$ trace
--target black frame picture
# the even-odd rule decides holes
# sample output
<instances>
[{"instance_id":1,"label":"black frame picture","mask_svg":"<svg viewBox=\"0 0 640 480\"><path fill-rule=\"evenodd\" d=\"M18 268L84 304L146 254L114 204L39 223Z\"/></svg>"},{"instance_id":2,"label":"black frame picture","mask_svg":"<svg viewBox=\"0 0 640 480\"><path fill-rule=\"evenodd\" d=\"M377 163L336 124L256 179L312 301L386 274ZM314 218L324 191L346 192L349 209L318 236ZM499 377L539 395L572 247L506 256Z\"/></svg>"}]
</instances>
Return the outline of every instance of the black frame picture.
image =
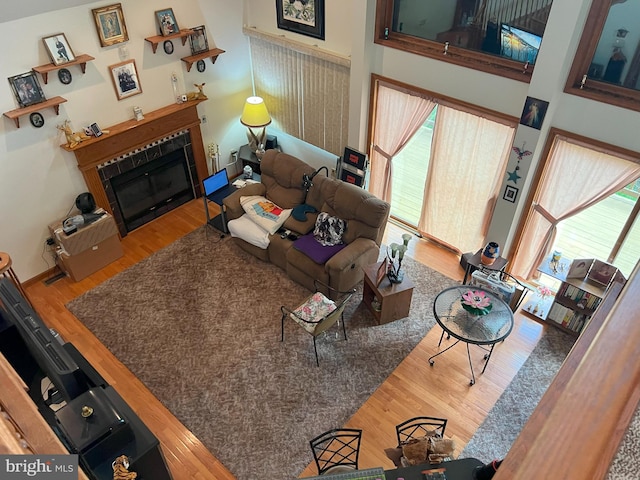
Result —
<instances>
[{"instance_id":1,"label":"black frame picture","mask_svg":"<svg viewBox=\"0 0 640 480\"><path fill-rule=\"evenodd\" d=\"M276 0L277 16L277 27L281 29L324 40L325 38L325 9L324 0L309 0L303 4L302 2L293 0Z\"/></svg>"},{"instance_id":2,"label":"black frame picture","mask_svg":"<svg viewBox=\"0 0 640 480\"><path fill-rule=\"evenodd\" d=\"M32 114L31 112L29 119L30 119L30 123L36 128L41 128L44 124L44 119L41 113L37 112L33 112Z\"/></svg>"},{"instance_id":3,"label":"black frame picture","mask_svg":"<svg viewBox=\"0 0 640 480\"><path fill-rule=\"evenodd\" d=\"M342 168L340 175L340 180L341 180L347 183L350 183L359 187L362 187L364 182L364 176Z\"/></svg>"},{"instance_id":4,"label":"black frame picture","mask_svg":"<svg viewBox=\"0 0 640 480\"><path fill-rule=\"evenodd\" d=\"M363 153L353 149L349 147L345 147L343 161L344 163L360 170L365 170L367 156Z\"/></svg>"},{"instance_id":5,"label":"black frame picture","mask_svg":"<svg viewBox=\"0 0 640 480\"><path fill-rule=\"evenodd\" d=\"M174 34L179 33L179 27L174 14L172 8L166 8L168 9L159 10L155 12L155 14L159 29L162 36L166 36Z\"/></svg>"},{"instance_id":6,"label":"black frame picture","mask_svg":"<svg viewBox=\"0 0 640 480\"><path fill-rule=\"evenodd\" d=\"M44 102L46 98L44 94L34 71L30 71L22 74L10 77L8 79L20 108Z\"/></svg>"},{"instance_id":7,"label":"black frame picture","mask_svg":"<svg viewBox=\"0 0 640 480\"><path fill-rule=\"evenodd\" d=\"M124 99L134 95L142 93L142 90L139 77L137 71L135 60L130 59L108 67L109 69L118 100Z\"/></svg>"},{"instance_id":8,"label":"black frame picture","mask_svg":"<svg viewBox=\"0 0 640 480\"><path fill-rule=\"evenodd\" d=\"M49 36L42 39L48 54L51 60L54 65L61 65L75 60L75 56L68 42L64 33L58 33L58 34Z\"/></svg>"},{"instance_id":9,"label":"black frame picture","mask_svg":"<svg viewBox=\"0 0 640 480\"><path fill-rule=\"evenodd\" d=\"M507 185L504 192L503 197L503 199L512 203L515 203L519 190L519 189L513 186L509 185Z\"/></svg>"},{"instance_id":10,"label":"black frame picture","mask_svg":"<svg viewBox=\"0 0 640 480\"><path fill-rule=\"evenodd\" d=\"M169 55L173 53L174 51L174 46L172 41L170 40L165 40L163 43L163 49L165 53Z\"/></svg>"},{"instance_id":11,"label":"black frame picture","mask_svg":"<svg viewBox=\"0 0 640 480\"><path fill-rule=\"evenodd\" d=\"M540 130L549 105L549 102L531 97L527 97L519 123L523 125L531 127L535 129Z\"/></svg>"},{"instance_id":12,"label":"black frame picture","mask_svg":"<svg viewBox=\"0 0 640 480\"><path fill-rule=\"evenodd\" d=\"M192 28L193 32L189 37L190 46L192 55L205 52L209 50L207 37L206 34L206 29L204 25L200 25Z\"/></svg>"},{"instance_id":13,"label":"black frame picture","mask_svg":"<svg viewBox=\"0 0 640 480\"><path fill-rule=\"evenodd\" d=\"M59 79L62 84L67 85L71 83L72 79L72 75L70 71L66 68L61 68L58 72L58 77Z\"/></svg>"},{"instance_id":14,"label":"black frame picture","mask_svg":"<svg viewBox=\"0 0 640 480\"><path fill-rule=\"evenodd\" d=\"M115 44L125 42L129 40L123 12L121 4L117 3L112 5L95 9L92 10L96 27L100 42L102 47L106 47Z\"/></svg>"}]
</instances>

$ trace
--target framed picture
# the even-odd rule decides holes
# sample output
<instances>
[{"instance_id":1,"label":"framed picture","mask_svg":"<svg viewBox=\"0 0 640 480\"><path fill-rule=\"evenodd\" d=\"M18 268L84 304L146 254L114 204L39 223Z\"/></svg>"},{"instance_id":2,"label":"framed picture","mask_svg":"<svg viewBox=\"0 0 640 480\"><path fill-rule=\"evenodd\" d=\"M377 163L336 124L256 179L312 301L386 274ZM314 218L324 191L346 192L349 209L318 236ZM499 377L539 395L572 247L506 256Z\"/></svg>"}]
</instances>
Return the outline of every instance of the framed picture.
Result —
<instances>
[{"instance_id":1,"label":"framed picture","mask_svg":"<svg viewBox=\"0 0 640 480\"><path fill-rule=\"evenodd\" d=\"M142 90L136 67L135 60L130 59L108 67L110 71L116 94L119 100L138 94L142 93Z\"/></svg>"},{"instance_id":2,"label":"framed picture","mask_svg":"<svg viewBox=\"0 0 640 480\"><path fill-rule=\"evenodd\" d=\"M25 73L7 78L11 86L17 101L20 107L25 107L44 102L46 99L38 81L35 71L30 71Z\"/></svg>"},{"instance_id":3,"label":"framed picture","mask_svg":"<svg viewBox=\"0 0 640 480\"><path fill-rule=\"evenodd\" d=\"M125 21L121 4L117 3L112 5L92 10L100 42L102 47L110 46L111 45L128 41L128 36Z\"/></svg>"},{"instance_id":4,"label":"framed picture","mask_svg":"<svg viewBox=\"0 0 640 480\"><path fill-rule=\"evenodd\" d=\"M277 16L277 24L278 28L324 40L325 36L324 15L325 9L324 0L308 0L304 2L297 0L276 0Z\"/></svg>"},{"instance_id":5,"label":"framed picture","mask_svg":"<svg viewBox=\"0 0 640 480\"><path fill-rule=\"evenodd\" d=\"M588 274L588 280L599 284L604 286L608 286L618 269L614 266L605 262L595 259L591 268Z\"/></svg>"},{"instance_id":6,"label":"framed picture","mask_svg":"<svg viewBox=\"0 0 640 480\"><path fill-rule=\"evenodd\" d=\"M189 36L189 40L191 49L191 54L194 55L200 53L205 52L209 50L205 26L201 25L202 26L192 27L193 33Z\"/></svg>"},{"instance_id":7,"label":"framed picture","mask_svg":"<svg viewBox=\"0 0 640 480\"><path fill-rule=\"evenodd\" d=\"M518 188L508 185L507 185L505 189L505 191L503 195L503 199L512 203L515 203L516 198L519 191Z\"/></svg>"},{"instance_id":8,"label":"framed picture","mask_svg":"<svg viewBox=\"0 0 640 480\"><path fill-rule=\"evenodd\" d=\"M382 261L376 272L376 286L379 286L382 281L386 276L388 268L388 260L386 256Z\"/></svg>"},{"instance_id":9,"label":"framed picture","mask_svg":"<svg viewBox=\"0 0 640 480\"><path fill-rule=\"evenodd\" d=\"M366 163L366 154L357 151L346 146L344 152L344 157L343 161L347 164L360 170L364 170Z\"/></svg>"},{"instance_id":10,"label":"framed picture","mask_svg":"<svg viewBox=\"0 0 640 480\"><path fill-rule=\"evenodd\" d=\"M42 39L48 54L51 60L54 65L60 65L75 60L75 56L63 32Z\"/></svg>"},{"instance_id":11,"label":"framed picture","mask_svg":"<svg viewBox=\"0 0 640 480\"><path fill-rule=\"evenodd\" d=\"M584 279L589 271L593 263L594 259L574 259L571 264L567 273L567 279L573 278Z\"/></svg>"},{"instance_id":12,"label":"framed picture","mask_svg":"<svg viewBox=\"0 0 640 480\"><path fill-rule=\"evenodd\" d=\"M340 180L349 183L353 184L359 187L363 186L364 180L364 176L358 174L345 169L342 169L340 176Z\"/></svg>"},{"instance_id":13,"label":"framed picture","mask_svg":"<svg viewBox=\"0 0 640 480\"><path fill-rule=\"evenodd\" d=\"M520 124L525 125L540 130L549 104L548 102L531 97L527 97L520 121Z\"/></svg>"},{"instance_id":14,"label":"framed picture","mask_svg":"<svg viewBox=\"0 0 640 480\"><path fill-rule=\"evenodd\" d=\"M179 32L179 28L173 12L172 8L166 8L168 9L159 10L155 12L156 17L160 32L161 36L166 36L174 34Z\"/></svg>"}]
</instances>

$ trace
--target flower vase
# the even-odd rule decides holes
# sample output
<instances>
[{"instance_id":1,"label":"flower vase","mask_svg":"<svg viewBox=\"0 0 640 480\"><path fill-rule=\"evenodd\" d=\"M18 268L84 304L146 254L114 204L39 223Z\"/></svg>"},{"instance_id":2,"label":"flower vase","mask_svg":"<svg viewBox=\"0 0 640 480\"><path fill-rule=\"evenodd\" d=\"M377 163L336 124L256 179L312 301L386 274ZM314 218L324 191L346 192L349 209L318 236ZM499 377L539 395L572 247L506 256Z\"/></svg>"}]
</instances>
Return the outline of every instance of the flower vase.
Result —
<instances>
[{"instance_id":1,"label":"flower vase","mask_svg":"<svg viewBox=\"0 0 640 480\"><path fill-rule=\"evenodd\" d=\"M500 250L498 243L494 242L489 242L484 248L481 255L481 263L488 266L492 265L499 256Z\"/></svg>"}]
</instances>

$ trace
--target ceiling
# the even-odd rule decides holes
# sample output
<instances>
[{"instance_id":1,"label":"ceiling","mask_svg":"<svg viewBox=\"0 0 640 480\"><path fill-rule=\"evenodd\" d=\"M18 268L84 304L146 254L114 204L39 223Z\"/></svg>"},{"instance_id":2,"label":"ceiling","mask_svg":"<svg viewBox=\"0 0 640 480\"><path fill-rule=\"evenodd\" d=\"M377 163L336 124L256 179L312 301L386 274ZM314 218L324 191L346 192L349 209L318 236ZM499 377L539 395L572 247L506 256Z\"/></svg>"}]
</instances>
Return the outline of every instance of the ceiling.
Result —
<instances>
[{"instance_id":1,"label":"ceiling","mask_svg":"<svg viewBox=\"0 0 640 480\"><path fill-rule=\"evenodd\" d=\"M48 0L44 2L41 0L24 0L20 1L10 0L0 0L0 11L2 11L0 18L0 23L7 22L51 11L92 3L96 0Z\"/></svg>"}]
</instances>

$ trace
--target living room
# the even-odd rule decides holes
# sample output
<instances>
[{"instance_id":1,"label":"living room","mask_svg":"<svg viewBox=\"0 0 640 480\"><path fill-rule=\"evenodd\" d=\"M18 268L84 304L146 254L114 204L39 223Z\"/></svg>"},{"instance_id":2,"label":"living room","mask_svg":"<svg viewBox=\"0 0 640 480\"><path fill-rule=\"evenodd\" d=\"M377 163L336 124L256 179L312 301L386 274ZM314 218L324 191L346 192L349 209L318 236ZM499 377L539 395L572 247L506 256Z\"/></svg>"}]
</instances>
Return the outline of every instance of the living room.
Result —
<instances>
[{"instance_id":1,"label":"living room","mask_svg":"<svg viewBox=\"0 0 640 480\"><path fill-rule=\"evenodd\" d=\"M63 31L76 53L87 53L95 57L84 75L72 67L73 80L70 86L61 85L55 78L43 87L47 96L63 95L68 101L60 107L60 116L44 111L45 128L35 129L24 120L18 130L12 121L5 119L2 128L3 219L15 229L5 229L3 250L11 253L15 269L20 279L26 282L52 267L51 261L42 255L48 224L68 213L76 196L87 188L71 154L58 147L63 141L55 126L68 117L77 130L96 121L103 129L132 117L132 106L140 106L145 113L173 103L171 75L177 72L180 91L192 91L191 85L204 82L208 100L198 106L200 117L208 120L202 124L204 144L218 143L223 163L231 161L230 152L246 142L246 129L238 122L244 100L252 93L249 48L241 27L248 25L278 35L274 5L255 0L240 2L210 2L188 1L172 6L181 27L206 24L210 44L225 50L215 64L207 63L205 72L187 71L179 59L188 49L169 55L160 50L154 54L144 38L156 32L154 11L168 6L157 2L122 2L130 40L124 46L100 47L90 10L105 5L97 2L64 2L47 4L49 11L41 13L38 6L12 6L9 11L18 13L25 8L22 18L4 17L2 37L6 46L18 43L19 47L8 50L1 67L8 78L48 61L40 38ZM638 122L636 112L564 94L562 90L590 3L575 0L554 4L545 35L545 45L552 44L553 48L541 50L539 61L530 84L516 81L382 47L372 42L376 1L353 1L346 6L326 5L326 38L323 42L294 34L295 40L351 57L349 145L366 150L370 73L375 73L519 118L527 96L545 99L551 103L532 156L523 184L529 186L542 153L546 134L551 126L635 151L640 150L640 141L635 133ZM119 63L123 57L136 59L143 90L141 95L118 102L107 74L109 65ZM521 205L499 203L491 225L491 235L507 247L514 235ZM282 132L277 133L284 150L304 159L316 167L325 164L333 167L335 157L298 141ZM2 98L6 110L14 108L15 100L8 86ZM91 280L98 283L102 278L98 275ZM519 198L527 197L523 189ZM176 49L182 48L176 40Z\"/></svg>"}]
</instances>

